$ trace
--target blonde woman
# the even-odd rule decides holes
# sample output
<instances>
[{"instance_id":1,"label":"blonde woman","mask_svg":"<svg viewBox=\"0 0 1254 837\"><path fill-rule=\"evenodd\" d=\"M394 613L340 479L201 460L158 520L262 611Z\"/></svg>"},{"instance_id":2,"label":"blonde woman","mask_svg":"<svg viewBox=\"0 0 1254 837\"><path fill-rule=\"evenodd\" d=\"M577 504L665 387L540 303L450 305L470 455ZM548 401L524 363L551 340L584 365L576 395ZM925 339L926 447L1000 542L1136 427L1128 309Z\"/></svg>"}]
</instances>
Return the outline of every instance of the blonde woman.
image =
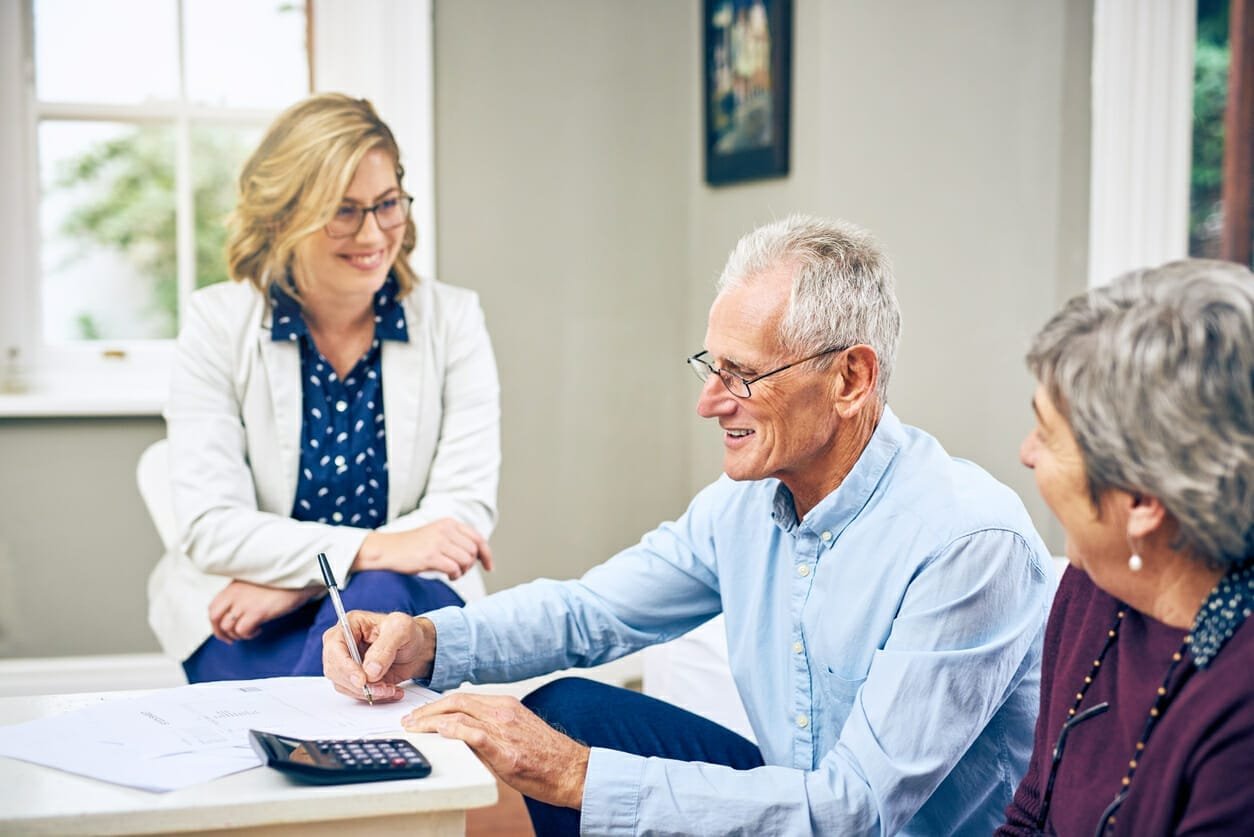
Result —
<instances>
[{"instance_id":1,"label":"blonde woman","mask_svg":"<svg viewBox=\"0 0 1254 837\"><path fill-rule=\"evenodd\" d=\"M167 412L173 497L181 542L164 556L149 580L150 622L166 653L182 661L190 682L321 672L321 634L335 619L322 587L316 554L325 553L343 587L346 607L419 612L463 601L449 581L466 593L483 593L476 565L493 565L487 539L495 522L499 458L499 391L494 357L476 294L415 275L407 260L417 242L397 142L368 101L325 93L296 104L278 118L243 168L226 251L232 281L194 293L180 335Z\"/></svg>"}]
</instances>

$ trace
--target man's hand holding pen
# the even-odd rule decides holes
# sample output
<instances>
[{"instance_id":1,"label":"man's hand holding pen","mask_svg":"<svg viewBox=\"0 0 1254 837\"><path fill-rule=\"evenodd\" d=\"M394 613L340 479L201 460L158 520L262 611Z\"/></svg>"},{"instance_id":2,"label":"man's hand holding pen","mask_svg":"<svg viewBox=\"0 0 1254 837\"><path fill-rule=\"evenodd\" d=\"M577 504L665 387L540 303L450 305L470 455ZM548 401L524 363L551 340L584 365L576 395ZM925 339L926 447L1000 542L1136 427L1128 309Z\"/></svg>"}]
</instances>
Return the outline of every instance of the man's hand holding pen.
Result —
<instances>
[{"instance_id":1,"label":"man's hand holding pen","mask_svg":"<svg viewBox=\"0 0 1254 837\"><path fill-rule=\"evenodd\" d=\"M363 700L363 688L368 686L375 701L388 702L398 700L404 693L398 684L414 679L430 677L434 663L436 636L434 625L427 619L400 613L385 614L362 611L347 612L348 626L358 646L367 645L361 666L354 661L346 638L338 625L328 629L323 636L323 670L339 692Z\"/></svg>"},{"instance_id":2,"label":"man's hand holding pen","mask_svg":"<svg viewBox=\"0 0 1254 837\"><path fill-rule=\"evenodd\" d=\"M410 713L401 721L406 729L416 732L434 732L464 741L499 778L531 798L576 809L581 804L590 748L559 732L513 697L451 693ZM411 679L431 677L436 649L436 630L430 620L401 613L385 614L351 610L346 618L356 644L367 646L361 667L352 659L346 639L337 627L324 632L323 669L340 693L361 699L364 687L368 687L377 703L397 700L404 694L399 684Z\"/></svg>"}]
</instances>

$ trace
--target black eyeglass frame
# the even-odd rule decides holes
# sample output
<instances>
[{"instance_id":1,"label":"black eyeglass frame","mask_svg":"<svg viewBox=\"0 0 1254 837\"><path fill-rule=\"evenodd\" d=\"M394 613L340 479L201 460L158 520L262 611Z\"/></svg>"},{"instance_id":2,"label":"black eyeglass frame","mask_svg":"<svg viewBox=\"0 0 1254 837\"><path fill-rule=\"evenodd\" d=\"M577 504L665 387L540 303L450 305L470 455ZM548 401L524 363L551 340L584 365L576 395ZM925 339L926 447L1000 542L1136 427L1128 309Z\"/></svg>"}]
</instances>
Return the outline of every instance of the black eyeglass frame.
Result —
<instances>
[{"instance_id":1,"label":"black eyeglass frame","mask_svg":"<svg viewBox=\"0 0 1254 837\"><path fill-rule=\"evenodd\" d=\"M1101 702L1067 719L1060 729L1057 741L1052 752L1051 764L1041 802L1041 806L1037 816L1036 833L1043 833L1050 813L1054 786L1068 736L1072 728L1085 721L1103 714L1110 708L1108 702ZM1104 830L1107 817L1113 810L1103 814L1099 822L1099 836ZM1113 808L1117 808L1123 802L1122 795L1114 803Z\"/></svg>"},{"instance_id":2,"label":"black eyeglass frame","mask_svg":"<svg viewBox=\"0 0 1254 837\"><path fill-rule=\"evenodd\" d=\"M375 220L380 230L388 230L403 226L410 216L414 198L408 194L402 193L398 195L388 197L370 206L354 207L360 211L357 222L352 232L340 233L332 232L331 226L334 222L334 218L324 226L324 230L329 237L338 239L354 237L360 233L368 214L374 214ZM404 211L400 222L389 226L383 226L377 211L393 200L397 201Z\"/></svg>"},{"instance_id":3,"label":"black eyeglass frame","mask_svg":"<svg viewBox=\"0 0 1254 837\"><path fill-rule=\"evenodd\" d=\"M852 345L832 347L749 379L728 370L716 368L702 357L708 354L708 350L703 350L687 358L686 362L703 384L712 375L716 375L730 394L738 398L748 399L752 397L751 385L776 374L811 360L848 349ZM744 386L744 394L737 392L729 382L728 376Z\"/></svg>"}]
</instances>

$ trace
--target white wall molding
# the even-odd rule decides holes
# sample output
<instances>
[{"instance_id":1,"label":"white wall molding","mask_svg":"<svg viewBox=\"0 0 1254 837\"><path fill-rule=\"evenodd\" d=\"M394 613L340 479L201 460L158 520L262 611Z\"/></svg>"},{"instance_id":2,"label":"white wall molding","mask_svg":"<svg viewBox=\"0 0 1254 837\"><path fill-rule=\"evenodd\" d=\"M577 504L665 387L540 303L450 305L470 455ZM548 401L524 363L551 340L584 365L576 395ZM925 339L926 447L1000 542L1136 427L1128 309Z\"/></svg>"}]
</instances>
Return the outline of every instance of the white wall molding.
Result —
<instances>
[{"instance_id":1,"label":"white wall molding","mask_svg":"<svg viewBox=\"0 0 1254 837\"><path fill-rule=\"evenodd\" d=\"M179 663L158 653L138 653L65 657L0 659L0 697L167 688L186 684L186 677ZM569 669L509 684L491 684L464 686L466 690L480 693L513 695L520 698L544 684L565 676L579 676L614 685L632 687L641 680L642 658L639 652L601 665L585 669Z\"/></svg>"},{"instance_id":2,"label":"white wall molding","mask_svg":"<svg viewBox=\"0 0 1254 837\"><path fill-rule=\"evenodd\" d=\"M1188 248L1189 179L1191 164L1192 93L1197 0L1097 0L1094 19L1093 68L1092 176L1089 263L1089 286L1101 285L1124 271L1187 256Z\"/></svg>"},{"instance_id":3,"label":"white wall molding","mask_svg":"<svg viewBox=\"0 0 1254 837\"><path fill-rule=\"evenodd\" d=\"M0 697L162 688L186 684L186 678L179 663L159 654L137 653L64 657L0 659Z\"/></svg>"}]
</instances>

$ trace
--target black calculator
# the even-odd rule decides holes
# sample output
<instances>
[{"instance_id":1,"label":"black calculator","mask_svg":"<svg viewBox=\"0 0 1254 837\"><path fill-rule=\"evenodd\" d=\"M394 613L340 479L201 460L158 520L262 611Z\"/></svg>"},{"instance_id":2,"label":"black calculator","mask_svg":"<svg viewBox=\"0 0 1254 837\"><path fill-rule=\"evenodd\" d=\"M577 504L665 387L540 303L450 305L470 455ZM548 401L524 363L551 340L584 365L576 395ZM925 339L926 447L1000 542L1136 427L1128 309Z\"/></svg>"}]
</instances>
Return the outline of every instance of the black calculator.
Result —
<instances>
[{"instance_id":1,"label":"black calculator","mask_svg":"<svg viewBox=\"0 0 1254 837\"><path fill-rule=\"evenodd\" d=\"M320 784L336 784L426 777L433 768L425 757L406 739L318 739L304 740L250 729L250 744L267 765L301 780Z\"/></svg>"}]
</instances>

